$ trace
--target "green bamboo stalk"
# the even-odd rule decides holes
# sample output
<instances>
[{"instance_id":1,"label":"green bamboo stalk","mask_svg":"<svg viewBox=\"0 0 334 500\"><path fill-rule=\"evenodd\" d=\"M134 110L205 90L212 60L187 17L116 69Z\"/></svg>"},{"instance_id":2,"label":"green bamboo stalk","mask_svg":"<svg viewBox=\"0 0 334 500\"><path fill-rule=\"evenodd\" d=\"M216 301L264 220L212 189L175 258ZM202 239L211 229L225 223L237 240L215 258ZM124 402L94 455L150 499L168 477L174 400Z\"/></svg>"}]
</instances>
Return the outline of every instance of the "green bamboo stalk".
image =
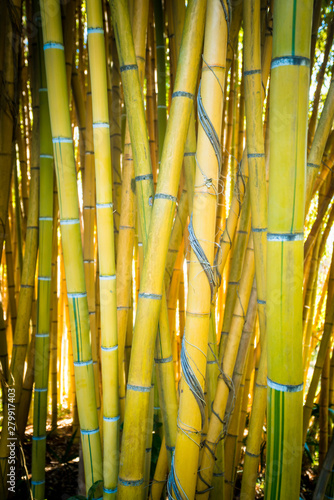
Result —
<instances>
[{"instance_id":1,"label":"green bamboo stalk","mask_svg":"<svg viewBox=\"0 0 334 500\"><path fill-rule=\"evenodd\" d=\"M50 366L51 388L52 399L51 424L52 429L57 429L57 423L58 401L57 376L57 336L58 314L58 244L58 203L57 192L55 189L55 183L54 181L53 202L53 234L52 239L53 245L51 286L52 290L51 298L52 304L51 311L51 324L50 347L50 359L51 357Z\"/></svg>"},{"instance_id":2,"label":"green bamboo stalk","mask_svg":"<svg viewBox=\"0 0 334 500\"><path fill-rule=\"evenodd\" d=\"M158 123L158 136L159 158L160 163L162 153L167 121L166 96L166 81L165 58L164 29L162 4L161 0L154 0L154 18L155 22L156 44L157 75L158 93L157 113Z\"/></svg>"},{"instance_id":3,"label":"green bamboo stalk","mask_svg":"<svg viewBox=\"0 0 334 500\"><path fill-rule=\"evenodd\" d=\"M51 268L52 261L53 191L53 158L52 141L44 60L42 50L41 32L38 45L40 54L39 61L41 70L39 86L39 96L40 114L39 125L40 147L40 176L39 199L39 253L38 276L37 317L37 324L35 352L35 368L33 439L32 454L32 477L31 482L33 495L36 500L44 500L45 494L46 427L47 411L47 399L49 367L50 329Z\"/></svg>"}]
</instances>

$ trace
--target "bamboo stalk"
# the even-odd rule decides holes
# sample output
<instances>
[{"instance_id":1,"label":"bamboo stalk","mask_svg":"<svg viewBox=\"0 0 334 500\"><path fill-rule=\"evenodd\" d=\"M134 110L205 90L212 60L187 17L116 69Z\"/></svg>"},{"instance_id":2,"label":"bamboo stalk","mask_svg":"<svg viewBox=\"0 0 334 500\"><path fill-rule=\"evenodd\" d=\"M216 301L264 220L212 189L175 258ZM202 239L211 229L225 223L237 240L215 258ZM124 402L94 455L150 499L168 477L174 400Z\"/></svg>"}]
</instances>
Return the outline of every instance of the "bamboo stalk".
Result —
<instances>
[{"instance_id":1,"label":"bamboo stalk","mask_svg":"<svg viewBox=\"0 0 334 500\"><path fill-rule=\"evenodd\" d=\"M80 230L76 174L73 152L73 147L66 86L65 60L64 55L59 4L53 7L54 16L50 17L48 13L51 6L48 0L43 0L41 4L44 47L50 114L57 179L62 240L71 326L77 395L78 409L81 431L87 492L93 483L102 478L102 459L94 383L93 365L89 332L88 306L84 274L83 257ZM58 102L62 102L61 108Z\"/></svg>"},{"instance_id":2,"label":"bamboo stalk","mask_svg":"<svg viewBox=\"0 0 334 500\"><path fill-rule=\"evenodd\" d=\"M112 176L108 105L106 60L102 10L102 3L98 0L87 0L88 47L92 97L94 154L96 183L97 235L98 239L100 303L101 325L101 355L103 398L103 476L104 484L103 495L105 499L114 498L117 490L119 435L118 373L116 280L114 232L112 187Z\"/></svg>"},{"instance_id":3,"label":"bamboo stalk","mask_svg":"<svg viewBox=\"0 0 334 500\"><path fill-rule=\"evenodd\" d=\"M267 314L268 360L267 457L265 498L298 497L300 486L299 478L302 455L302 434L301 430L303 387L302 350L302 307L303 247L305 162L309 77L309 59L313 2L283 2L276 3L274 13L273 56L271 69L270 110L270 127L269 192L267 250ZM298 86L298 101L294 97ZM294 266L292 271L289 265L293 260ZM282 79L285 83L283 91Z\"/></svg>"},{"instance_id":4,"label":"bamboo stalk","mask_svg":"<svg viewBox=\"0 0 334 500\"><path fill-rule=\"evenodd\" d=\"M221 433L225 426L224 417L230 391L234 392L234 388L231 381L235 364L246 313L248 306L252 288L254 275L254 252L253 248L252 235L250 235L243 268L239 291L239 296L236 302L230 330L227 340L219 376L215 398L212 407L212 413L208 430L206 442L201 464L201 473L199 474L197 490L200 491L211 483L215 458L215 451L220 438ZM203 494L206 499L208 495L208 491Z\"/></svg>"},{"instance_id":5,"label":"bamboo stalk","mask_svg":"<svg viewBox=\"0 0 334 500\"><path fill-rule=\"evenodd\" d=\"M267 208L267 191L262 116L262 92L260 34L260 0L244 1L244 78L245 92L246 138L249 175L249 183L252 218L252 230L254 245L258 308L261 338L264 343L266 324L265 312L266 296L266 260Z\"/></svg>"},{"instance_id":6,"label":"bamboo stalk","mask_svg":"<svg viewBox=\"0 0 334 500\"><path fill-rule=\"evenodd\" d=\"M127 486L133 486L128 494L136 495L140 490L143 479L143 464L145 441L145 434L139 424L139 420L136 415L139 409L144 417L144 429L147 421L152 360L160 303L164 266L174 210L174 198L176 194L180 169L180 157L182 157L182 139L189 123L191 100L186 98L179 102L177 110L172 106L166 136L159 176L160 181L156 192L163 196L156 196L152 216L151 228L157 227L151 234L148 247L145 253L145 262L159 271L155 277L153 285L146 278L152 274L146 270L144 265L137 311L137 318L133 341L125 416L119 485L120 499L125 494ZM136 134L145 132L145 124L141 130L138 121L144 113L138 114L138 109L129 107L130 96L126 85L131 83L132 92L131 100L136 93L140 96L139 83L135 71L123 71L122 75L128 114L130 132L134 150L134 157L138 167L143 168L144 164L140 165L138 143ZM186 51L192 50L198 59L200 39L190 48L191 31L196 28L200 34L204 26L199 20L205 6L205 2L195 2L190 4L190 27L186 32ZM197 65L190 68L186 63L176 81L176 89L193 93L194 89ZM119 10L125 6L112 2L112 13L114 20L114 30L118 32L121 20ZM123 53L118 49L121 67L127 62L134 61L130 42ZM147 241L148 227L145 227L145 206L140 203L139 208L143 238L143 242ZM152 195L142 196L143 182L136 182L138 198L149 206L153 202ZM138 451L135 462L129 463L129 446L133 449L134 442L138 443ZM143 330L138 320L143 321L150 316L149 328ZM140 148L147 148L147 138L141 141ZM161 252L156 252L158 233L159 235ZM127 19L126 11L122 10L122 21ZM161 209L167 202L168 218L166 220L166 210ZM178 123L178 134L174 135L175 122ZM138 335L138 331L145 331L145 336ZM172 165L177 170L173 173L170 169ZM144 353L150 353L148 360ZM147 370L142 369L145 362ZM168 143L169 152L165 151ZM139 407L139 401L144 403ZM122 457L127 457L126 463ZM150 175L150 168L146 174ZM146 182L147 188L151 184ZM186 81L182 81L185 75ZM159 228L164 226L165 230ZM172 202L170 206L169 198Z\"/></svg>"},{"instance_id":7,"label":"bamboo stalk","mask_svg":"<svg viewBox=\"0 0 334 500\"><path fill-rule=\"evenodd\" d=\"M39 255L38 270L37 323L35 354L34 415L32 461L32 483L33 496L38 500L44 500L45 494L46 429L47 409L47 399L49 367L50 329L51 270L52 254L53 192L53 160L52 141L46 83L45 67L43 58L41 36L39 40L40 65L41 69L39 91L40 114L39 125L40 147L40 175L39 198Z\"/></svg>"},{"instance_id":8,"label":"bamboo stalk","mask_svg":"<svg viewBox=\"0 0 334 500\"><path fill-rule=\"evenodd\" d=\"M323 367L327 350L330 340L332 334L334 318L334 301L332 300L334 273L334 252L333 250L327 297L325 321L324 330L312 378L304 406L303 419L303 442L305 442L307 430L309 425L314 400L320 377Z\"/></svg>"}]
</instances>

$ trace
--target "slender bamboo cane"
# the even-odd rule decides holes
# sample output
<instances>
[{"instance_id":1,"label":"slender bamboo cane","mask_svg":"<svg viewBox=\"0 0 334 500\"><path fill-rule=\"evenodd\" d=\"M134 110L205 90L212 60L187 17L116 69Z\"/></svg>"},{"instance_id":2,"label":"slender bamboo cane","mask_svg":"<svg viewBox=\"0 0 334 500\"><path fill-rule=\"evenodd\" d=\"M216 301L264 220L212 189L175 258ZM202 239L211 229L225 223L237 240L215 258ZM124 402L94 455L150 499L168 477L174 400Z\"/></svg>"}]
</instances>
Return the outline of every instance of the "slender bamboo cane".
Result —
<instances>
[{"instance_id":1,"label":"slender bamboo cane","mask_svg":"<svg viewBox=\"0 0 334 500\"><path fill-rule=\"evenodd\" d=\"M78 407L80 423L85 467L86 486L87 492L92 484L102 478L102 458L94 384L93 366L90 341L87 297L85 283L79 217L77 188L71 129L68 110L68 101L66 87L65 63L59 4L53 4L53 17L49 15L51 7L49 0L43 0L41 4L44 47L50 114L54 153L56 168L62 239L71 325Z\"/></svg>"},{"instance_id":2,"label":"slender bamboo cane","mask_svg":"<svg viewBox=\"0 0 334 500\"><path fill-rule=\"evenodd\" d=\"M161 0L154 0L154 14L156 38L157 69L158 99L157 109L158 119L158 135L159 157L160 162L161 157L166 128L167 119L166 98L166 82L165 59L165 47L163 33L164 35L163 13Z\"/></svg>"},{"instance_id":3,"label":"slender bamboo cane","mask_svg":"<svg viewBox=\"0 0 334 500\"><path fill-rule=\"evenodd\" d=\"M273 56L271 69L270 112L270 147L267 258L267 309L268 365L267 463L265 496L270 499L287 497L298 498L300 485L299 478L302 454L302 435L301 431L303 383L302 356L302 286L303 264L302 251L303 247L305 163L309 76L309 59L313 2L297 1L292 3L285 1L276 3L274 13ZM294 98L298 87L298 101ZM285 80L284 91L281 81ZM295 264L291 270L291 261Z\"/></svg>"},{"instance_id":4,"label":"slender bamboo cane","mask_svg":"<svg viewBox=\"0 0 334 500\"><path fill-rule=\"evenodd\" d=\"M334 80L332 76L331 84L326 99L316 130L311 149L307 159L307 166L306 189L305 201L306 213L308 212L314 183L318 172L328 136L330 131L334 113Z\"/></svg>"},{"instance_id":5,"label":"slender bamboo cane","mask_svg":"<svg viewBox=\"0 0 334 500\"><path fill-rule=\"evenodd\" d=\"M317 289L317 283L319 264L319 246L317 244L314 250L314 255L312 259L312 263L310 275L304 304L303 317L303 363L304 375L303 379L305 384L307 379L311 353L311 342L314 312Z\"/></svg>"},{"instance_id":6,"label":"slender bamboo cane","mask_svg":"<svg viewBox=\"0 0 334 500\"><path fill-rule=\"evenodd\" d=\"M173 271L175 263L181 243L185 228L188 216L188 212L189 202L188 193L183 189L178 205L170 240L169 245L165 269L165 282L166 290L168 290L172 276Z\"/></svg>"},{"instance_id":7,"label":"slender bamboo cane","mask_svg":"<svg viewBox=\"0 0 334 500\"><path fill-rule=\"evenodd\" d=\"M262 117L262 93L260 35L260 0L244 1L244 72L247 152L249 173L249 182L252 219L252 231L254 243L256 276L257 284L258 309L261 337L264 342L266 323L265 314L266 292L266 244L267 222L267 198L264 143Z\"/></svg>"},{"instance_id":8,"label":"slender bamboo cane","mask_svg":"<svg viewBox=\"0 0 334 500\"><path fill-rule=\"evenodd\" d=\"M330 340L333 328L334 316L334 303L332 294L333 290L334 276L334 252L333 250L330 274L330 278L328 288L326 308L326 312L324 330L315 366L311 382L305 402L303 414L303 442L305 442L308 427L311 416L314 400L320 377L323 367L327 350Z\"/></svg>"},{"instance_id":9,"label":"slender bamboo cane","mask_svg":"<svg viewBox=\"0 0 334 500\"><path fill-rule=\"evenodd\" d=\"M231 257L230 269L226 294L224 315L219 348L219 360L221 361L223 357L226 340L229 333L235 305L237 298L238 288L240 281L243 263L250 231L250 194L248 189L246 193L241 213L239 227L237 231L237 238L232 258Z\"/></svg>"},{"instance_id":10,"label":"slender bamboo cane","mask_svg":"<svg viewBox=\"0 0 334 500\"><path fill-rule=\"evenodd\" d=\"M97 224L99 263L100 310L101 318L101 352L103 396L103 474L104 484L103 495L105 499L114 498L117 490L119 425L118 382L117 323L116 282L114 231L112 192L112 177L108 106L105 45L101 2L97 0L87 0L88 47L92 95L94 154L95 160Z\"/></svg>"},{"instance_id":11,"label":"slender bamboo cane","mask_svg":"<svg viewBox=\"0 0 334 500\"><path fill-rule=\"evenodd\" d=\"M9 221L7 218L6 223L6 239L5 244L6 254L7 276L7 284L9 300L10 312L11 320L12 332L16 332L15 331L17 316L17 309L15 297L14 267L13 266L13 257L11 237L11 233L10 228Z\"/></svg>"},{"instance_id":12,"label":"slender bamboo cane","mask_svg":"<svg viewBox=\"0 0 334 500\"><path fill-rule=\"evenodd\" d=\"M2 377L1 379L2 399L2 404L4 404L4 396L3 398L5 388L5 384L8 380L9 367L8 364L8 352L7 347L6 330L6 326L3 315L3 309L1 301L0 303L0 357L1 373Z\"/></svg>"},{"instance_id":13,"label":"slender bamboo cane","mask_svg":"<svg viewBox=\"0 0 334 500\"><path fill-rule=\"evenodd\" d=\"M27 354L27 366L22 387L19 410L17 421L17 425L20 438L23 440L26 426L28 421L29 412L31 405L32 394L34 379L34 371L35 349L35 339L37 318L37 302L34 296L32 304L32 309L31 318L33 327Z\"/></svg>"},{"instance_id":14,"label":"slender bamboo cane","mask_svg":"<svg viewBox=\"0 0 334 500\"><path fill-rule=\"evenodd\" d=\"M21 17L20 12L20 1L15 1L12 7L4 5L5 9L3 13L4 24L3 28L4 38L3 52L4 56L3 61L3 80L0 119L1 126L0 141L0 149L2 160L0 164L1 190L0 188L0 219L1 223L0 230L0 248L2 253L3 244L5 237L5 222L7 218L11 179L14 160L14 145L13 141L15 128L15 122L17 114L17 103L15 88L15 76L17 69L18 42L15 30L15 19L18 23Z\"/></svg>"},{"instance_id":15,"label":"slender bamboo cane","mask_svg":"<svg viewBox=\"0 0 334 500\"><path fill-rule=\"evenodd\" d=\"M34 107L34 115L31 176L29 202L29 210L27 224L27 230L25 250L20 287L18 314L14 336L9 378L10 382L15 388L15 395L13 403L17 415L19 407L23 378L24 366L28 344L29 334L29 324L34 288L34 282L38 242L38 196L39 174L38 149L38 89L37 85L38 77L38 70L35 66L35 79L33 83ZM0 449L0 462L2 481L0 488L5 486L4 479L6 477L7 459L9 450L7 446L8 442L8 405L4 404L3 428L1 436ZM0 495L6 498L5 493L0 490ZM36 56L33 61L37 66ZM2 249L2 242L0 242Z\"/></svg>"},{"instance_id":16,"label":"slender bamboo cane","mask_svg":"<svg viewBox=\"0 0 334 500\"><path fill-rule=\"evenodd\" d=\"M125 376L124 358L125 360L124 350L128 321L128 313L131 306L131 285L133 248L135 231L135 170L128 123L127 122L125 132L125 139L123 161L123 176L118 248L117 271L117 309L118 331L119 357L120 398L121 412L121 419L124 420ZM144 80L145 66L145 38L147 26L148 14L148 1L144 0L135 2L135 13L132 24L133 30L134 46L138 68L140 84L142 88Z\"/></svg>"},{"instance_id":17,"label":"slender bamboo cane","mask_svg":"<svg viewBox=\"0 0 334 500\"><path fill-rule=\"evenodd\" d=\"M212 412L203 454L197 488L198 492L207 488L211 485L212 476L215 457L215 452L220 436L226 425L223 419L226 411L229 392L234 392L232 377L247 309L252 288L254 275L254 254L252 236L250 235L243 268L239 291L239 296L236 302L230 330L227 340L219 376L215 398L212 407ZM206 499L208 496L208 490L202 494Z\"/></svg>"},{"instance_id":18,"label":"slender bamboo cane","mask_svg":"<svg viewBox=\"0 0 334 500\"><path fill-rule=\"evenodd\" d=\"M163 489L166 483L168 466L167 452L165 444L165 438L163 438L160 451L158 460L155 471L154 477L151 485L149 497L150 500L160 500L161 498Z\"/></svg>"},{"instance_id":19,"label":"slender bamboo cane","mask_svg":"<svg viewBox=\"0 0 334 500\"><path fill-rule=\"evenodd\" d=\"M228 490L232 496L235 479L236 468L238 463L239 451L238 445L240 421L242 415L243 399L243 388L247 374L248 358L251 355L249 350L252 340L254 344L255 323L257 308L257 298L256 287L254 282L250 298L244 327L233 374L233 379L234 388L237 399L233 411L232 416L225 413L225 419L228 424L228 431L225 442L225 463L226 467L225 474L227 477L225 488L225 495L228 499ZM231 401L226 405L230 408L233 406ZM232 393L230 393L229 398L231 400Z\"/></svg>"},{"instance_id":20,"label":"slender bamboo cane","mask_svg":"<svg viewBox=\"0 0 334 500\"><path fill-rule=\"evenodd\" d=\"M58 314L58 275L59 277L58 268L58 200L57 196L58 194L54 185L53 200L53 230L52 243L53 241L52 272L51 282L52 290L51 298L52 304L51 311L51 325L50 348L50 369L51 383L52 405L51 427L56 430L57 426L58 398L57 377L57 336Z\"/></svg>"},{"instance_id":21,"label":"slender bamboo cane","mask_svg":"<svg viewBox=\"0 0 334 500\"><path fill-rule=\"evenodd\" d=\"M193 203L193 198L195 175L195 161L196 141L195 118L194 110L191 115L187 138L185 146L184 161L185 185L187 193L188 199L189 214L192 213ZM185 16L185 5L181 2L173 0L171 3L173 4L173 17L173 25L175 32L175 44L173 43L175 47L175 60L178 61L181 43ZM174 43L174 38L172 40Z\"/></svg>"},{"instance_id":22,"label":"slender bamboo cane","mask_svg":"<svg viewBox=\"0 0 334 500\"><path fill-rule=\"evenodd\" d=\"M313 12L313 16L311 41L310 62L311 60L310 73L311 75L314 62L315 51L316 43L318 36L318 31L321 19L321 7L322 3L321 0L316 0L314 3Z\"/></svg>"},{"instance_id":23,"label":"slender bamboo cane","mask_svg":"<svg viewBox=\"0 0 334 500\"><path fill-rule=\"evenodd\" d=\"M322 500L325 494L327 485L332 473L333 466L334 462L334 438L333 438L330 445L319 476L313 496L313 500Z\"/></svg>"},{"instance_id":24,"label":"slender bamboo cane","mask_svg":"<svg viewBox=\"0 0 334 500\"><path fill-rule=\"evenodd\" d=\"M310 147L313 141L316 128L317 120L318 109L321 95L321 91L324 80L325 72L328 61L329 53L332 45L334 33L334 18L329 23L327 28L326 39L326 43L321 66L317 75L317 85L314 96L313 101L313 105L312 112L309 123L308 132L308 146ZM311 58L311 65L313 61Z\"/></svg>"},{"instance_id":25,"label":"slender bamboo cane","mask_svg":"<svg viewBox=\"0 0 334 500\"><path fill-rule=\"evenodd\" d=\"M110 130L112 162L113 170L113 197L117 202L117 210L121 212L122 189L123 179L121 175L121 155L122 151L121 136L121 106L120 83L120 74L116 43L115 39L113 37L111 51L113 64L112 68L111 81L112 85L111 92L111 126ZM115 225L119 232L120 218L120 214L115 212L114 215L116 224ZM110 33L111 31L111 27L109 27ZM117 246L118 245L117 238L116 239ZM118 260L118 253L116 253L117 257Z\"/></svg>"},{"instance_id":26,"label":"slender bamboo cane","mask_svg":"<svg viewBox=\"0 0 334 500\"><path fill-rule=\"evenodd\" d=\"M328 450L328 419L329 397L329 382L330 360L330 348L328 348L325 359L321 377L321 390L319 404L319 470L322 467Z\"/></svg>"},{"instance_id":27,"label":"slender bamboo cane","mask_svg":"<svg viewBox=\"0 0 334 500\"><path fill-rule=\"evenodd\" d=\"M40 176L39 199L39 243L37 324L35 354L34 420L33 431L32 466L32 477L31 481L34 499L41 500L45 499L45 476L46 442L47 398L49 369L50 327L51 270L52 258L52 234L53 212L53 158L52 143L45 70L42 49L41 32L39 42L40 64L41 70L39 92L40 115L39 124L40 146Z\"/></svg>"}]
</instances>

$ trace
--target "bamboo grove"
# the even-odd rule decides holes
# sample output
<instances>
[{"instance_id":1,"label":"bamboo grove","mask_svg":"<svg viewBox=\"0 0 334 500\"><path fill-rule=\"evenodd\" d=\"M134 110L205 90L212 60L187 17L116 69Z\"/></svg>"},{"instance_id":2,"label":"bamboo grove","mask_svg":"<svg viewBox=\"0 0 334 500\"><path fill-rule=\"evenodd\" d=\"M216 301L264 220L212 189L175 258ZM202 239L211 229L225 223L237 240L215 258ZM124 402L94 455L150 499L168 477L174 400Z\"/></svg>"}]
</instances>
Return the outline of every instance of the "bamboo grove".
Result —
<instances>
[{"instance_id":1,"label":"bamboo grove","mask_svg":"<svg viewBox=\"0 0 334 500\"><path fill-rule=\"evenodd\" d=\"M0 451L0 498L12 498L8 487L12 461L10 443L15 442L17 461L27 426L32 425L31 469L25 475L32 499L46 499L46 451L49 429L56 430L64 406L71 417L73 437L81 445L86 497L111 499L255 499L299 499L302 494L301 475L310 466L314 472L314 499L334 497L334 341L334 269L333 238L334 93L333 66L334 4L329 0L60 0L0 0L0 237L1 253L0 306L1 424Z\"/></svg>"}]
</instances>

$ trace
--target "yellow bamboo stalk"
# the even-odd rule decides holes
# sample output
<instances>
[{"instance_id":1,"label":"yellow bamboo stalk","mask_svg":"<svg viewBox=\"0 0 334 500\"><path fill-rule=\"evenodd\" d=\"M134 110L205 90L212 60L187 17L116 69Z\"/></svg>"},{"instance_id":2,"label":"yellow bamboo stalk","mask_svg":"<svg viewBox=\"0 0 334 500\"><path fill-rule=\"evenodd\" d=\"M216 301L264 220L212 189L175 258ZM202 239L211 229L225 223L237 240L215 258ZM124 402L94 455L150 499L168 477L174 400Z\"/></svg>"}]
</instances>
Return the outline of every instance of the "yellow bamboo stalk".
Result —
<instances>
[{"instance_id":1,"label":"yellow bamboo stalk","mask_svg":"<svg viewBox=\"0 0 334 500\"><path fill-rule=\"evenodd\" d=\"M230 262L230 270L228 280L225 303L224 315L219 348L219 358L221 362L223 357L225 344L229 333L237 294L240 281L243 263L249 236L251 220L250 217L250 194L248 189L245 196L240 218L239 227L236 233L237 239L236 237L235 247Z\"/></svg>"},{"instance_id":2,"label":"yellow bamboo stalk","mask_svg":"<svg viewBox=\"0 0 334 500\"><path fill-rule=\"evenodd\" d=\"M96 326L95 265L95 259L94 232L96 216L95 187L95 163L93 133L92 98L89 67L88 70L88 77L85 116L86 114L85 129L85 173L83 181L83 211L84 233L84 243L83 248L85 279L86 282L90 329L91 333L92 353L97 409L99 414L100 406L99 375L100 371L99 367L98 358L99 345L98 340L98 332Z\"/></svg>"},{"instance_id":3,"label":"yellow bamboo stalk","mask_svg":"<svg viewBox=\"0 0 334 500\"><path fill-rule=\"evenodd\" d=\"M196 156L196 169L193 211L189 228L189 238L192 248L190 268L186 324L181 360L183 371L181 383L181 391L178 428L174 460L169 478L169 490L175 499L182 493L188 497L193 498L195 491L201 432L204 432L205 414L204 386L209 334L211 301L213 300L214 282L212 269L214 250L217 195L218 195L218 181L222 166L221 148L220 143L227 42L227 24L229 20L224 13L225 4L209 0L207 10L202 73L201 81L198 93L199 135ZM211 332L213 337L215 328L212 323ZM210 321L215 321L213 315ZM212 336L211 343L215 343Z\"/></svg>"},{"instance_id":4,"label":"yellow bamboo stalk","mask_svg":"<svg viewBox=\"0 0 334 500\"><path fill-rule=\"evenodd\" d=\"M153 480L150 488L149 499L152 500L160 500L161 498L163 489L166 483L168 468L168 463L167 452L165 444L165 438L163 438L160 451L158 460L155 471Z\"/></svg>"},{"instance_id":5,"label":"yellow bamboo stalk","mask_svg":"<svg viewBox=\"0 0 334 500\"><path fill-rule=\"evenodd\" d=\"M124 363L125 357L124 348L126 340L126 335L128 323L129 310L131 306L132 260L135 231L135 173L134 160L131 145L129 126L127 122L125 132L125 137L123 161L123 175L118 247L117 270L117 310L118 332L119 358L120 405L121 419L123 422L124 416L125 394L125 368ZM145 68L145 37L147 28L148 12L148 0L135 2L135 14L132 22L134 46L138 68L140 84L142 88L144 80Z\"/></svg>"},{"instance_id":6,"label":"yellow bamboo stalk","mask_svg":"<svg viewBox=\"0 0 334 500\"><path fill-rule=\"evenodd\" d=\"M158 271L153 284L146 278L154 274L146 270L144 265L137 311L137 318L133 341L125 416L119 485L120 498L126 494L127 487L132 486L129 495L136 495L140 491L143 480L143 464L145 441L145 434L136 415L140 409L146 425L147 420L153 351L160 303L164 268L174 209L180 170L180 157L183 153L183 139L189 123L191 100L183 97L183 93L189 94L194 92L197 65L192 64L191 71L188 64L184 64L181 72L176 81L176 88L183 98L172 106L167 131L159 176L158 197L156 195L152 217L151 228L157 227L151 235L144 261ZM136 71L125 71L136 69L131 65L124 65L128 61L133 61L132 46L129 42L124 53L119 51L121 70L124 64L122 77L125 93L130 132L134 149L138 139L146 132L145 124L140 128L138 119L142 120L142 112L138 113L138 109L128 107L135 95L141 96ZM197 60L200 43L190 44L191 31L196 28L201 33L203 26L199 19L206 2L190 3L189 26L185 31L186 35L185 50L195 54ZM126 21L128 17L122 2L116 3L112 2L112 12L115 32L118 32L121 21L120 11L122 10L122 21ZM143 241L147 240L148 229L145 225L145 206L140 204ZM135 461L129 459L129 446L133 450L133 436L137 436L138 450ZM152 195L140 197L148 206L153 203ZM140 167L139 144L133 154ZM148 328L143 330L140 323L150 317ZM143 182L136 182L138 197L143 187ZM147 149L147 139L141 140L140 149ZM161 252L156 251L158 234ZM131 97L127 86L131 81ZM173 128L178 122L177 135ZM145 336L139 335L138 331L145 331ZM139 406L139 401L145 400L144 405ZM165 205L168 211L168 220L166 214ZM148 367L143 371L143 364ZM150 354L147 360L146 352ZM182 82L185 74L186 81ZM145 184L150 188L150 183ZM175 170L172 174L173 166Z\"/></svg>"},{"instance_id":7,"label":"yellow bamboo stalk","mask_svg":"<svg viewBox=\"0 0 334 500\"><path fill-rule=\"evenodd\" d=\"M306 213L308 212L314 183L318 172L328 136L331 129L334 113L334 80L332 76L331 83L325 102L316 130L309 155L308 154L307 163L306 190L305 201Z\"/></svg>"},{"instance_id":8,"label":"yellow bamboo stalk","mask_svg":"<svg viewBox=\"0 0 334 500\"><path fill-rule=\"evenodd\" d=\"M52 429L57 429L58 398L57 377L57 336L58 314L58 234L58 205L57 192L54 187L53 208L53 235L52 240L53 244L52 271L52 291L51 298L52 302L51 313L51 325L50 348L50 355L51 359L50 368L52 402L52 408L51 425Z\"/></svg>"},{"instance_id":9,"label":"yellow bamboo stalk","mask_svg":"<svg viewBox=\"0 0 334 500\"><path fill-rule=\"evenodd\" d=\"M116 202L117 210L114 214L115 224L116 229L119 231L120 219L121 204L123 187L122 187L123 179L121 173L120 163L122 150L121 135L121 100L119 64L115 39L113 37L111 51L113 64L111 78L111 89L110 98L112 106L110 115L111 121L110 133L113 174L113 198ZM116 250L118 247L118 237L116 232ZM111 30L109 26L110 33L109 38L111 37ZM118 259L118 253L116 253L117 257Z\"/></svg>"},{"instance_id":10,"label":"yellow bamboo stalk","mask_svg":"<svg viewBox=\"0 0 334 500\"><path fill-rule=\"evenodd\" d=\"M249 354L246 367L245 368L246 372L243 399L241 411L241 415L239 425L238 436L237 449L235 457L235 467L237 467L240 461L243 443L244 441L244 434L246 422L248 411L249 397L251 380L253 372L254 366L254 338L250 345Z\"/></svg>"},{"instance_id":11,"label":"yellow bamboo stalk","mask_svg":"<svg viewBox=\"0 0 334 500\"><path fill-rule=\"evenodd\" d=\"M76 175L66 84L66 78L60 10L58 2L52 6L53 17L49 15L51 5L49 0L43 0L41 4L44 47L51 124L57 179L62 240L71 325L78 407L80 423L85 467L86 486L87 492L93 483L102 478L102 467L101 444L98 423L95 394L93 365L89 332L88 306L84 275L83 258L80 229Z\"/></svg>"},{"instance_id":12,"label":"yellow bamboo stalk","mask_svg":"<svg viewBox=\"0 0 334 500\"><path fill-rule=\"evenodd\" d=\"M200 468L201 472L198 479L197 492L203 490L211 484L214 462L215 452L223 426L223 420L228 401L229 391L235 391L231 382L241 336L254 278L254 254L252 236L250 235L247 248L239 290L239 296L236 302L230 330L227 340L215 397L212 407L212 413L209 426L203 455ZM208 491L200 496L208 497Z\"/></svg>"},{"instance_id":13,"label":"yellow bamboo stalk","mask_svg":"<svg viewBox=\"0 0 334 500\"><path fill-rule=\"evenodd\" d=\"M312 330L313 321L314 305L313 301L316 296L317 280L318 275L319 255L319 250L321 239L319 236L313 252L310 273L306 289L306 293L304 302L303 313L303 357L304 379L304 383L306 382L308 365L308 360L310 353L311 336Z\"/></svg>"},{"instance_id":14,"label":"yellow bamboo stalk","mask_svg":"<svg viewBox=\"0 0 334 500\"><path fill-rule=\"evenodd\" d=\"M296 1L292 2L283 1L275 4L273 43L273 58L271 68L270 111L269 201L268 208L267 263L267 322L268 354L267 463L265 496L270 499L286 497L298 498L300 485L299 479L302 455L302 434L301 430L303 387L302 352L302 320L303 236L305 195L304 190L309 77L309 59L313 2ZM298 100L294 97L298 87ZM293 270L289 267L294 261Z\"/></svg>"},{"instance_id":15,"label":"yellow bamboo stalk","mask_svg":"<svg viewBox=\"0 0 334 500\"><path fill-rule=\"evenodd\" d=\"M180 279L181 267L183 263L184 255L184 246L185 245L181 244L177 257L174 268L170 286L168 296L168 320L169 324L172 347L173 355L174 373L176 381L178 381L177 375L179 370L178 363L178 354L177 341L178 343L176 328L176 310L178 295Z\"/></svg>"},{"instance_id":16,"label":"yellow bamboo stalk","mask_svg":"<svg viewBox=\"0 0 334 500\"><path fill-rule=\"evenodd\" d=\"M33 496L38 500L44 500L45 494L46 429L47 409L47 399L49 367L50 333L51 266L52 262L52 249L53 197L53 159L52 142L46 83L45 67L43 58L41 32L39 38L39 57L41 69L39 91L40 117L39 121L40 149L40 175L39 210L39 254L38 271L37 324L35 352L35 368L34 409L32 460L32 483Z\"/></svg>"},{"instance_id":17,"label":"yellow bamboo stalk","mask_svg":"<svg viewBox=\"0 0 334 500\"><path fill-rule=\"evenodd\" d=\"M265 314L266 292L266 245L267 223L267 191L262 116L262 83L260 33L260 0L244 1L244 74L247 154L248 160L250 197L252 216L252 231L254 243L258 304L258 309L261 337L264 342L266 323Z\"/></svg>"},{"instance_id":18,"label":"yellow bamboo stalk","mask_svg":"<svg viewBox=\"0 0 334 500\"><path fill-rule=\"evenodd\" d=\"M313 98L313 104L312 113L309 121L308 134L308 147L311 147L313 141L316 128L317 120L318 109L321 95L321 91L324 80L325 72L328 61L329 53L332 45L334 33L334 21L333 19L328 22L326 37L326 42L325 49L323 55L323 59L317 75L317 86ZM311 64L313 64L313 60L311 57Z\"/></svg>"},{"instance_id":19,"label":"yellow bamboo stalk","mask_svg":"<svg viewBox=\"0 0 334 500\"><path fill-rule=\"evenodd\" d=\"M112 188L112 177L108 104L105 44L102 11L102 3L98 0L87 0L88 49L92 95L93 129L96 189L97 229L99 261L100 310L101 318L101 355L103 398L103 495L104 499L114 498L117 490L119 434L118 373L116 279Z\"/></svg>"},{"instance_id":20,"label":"yellow bamboo stalk","mask_svg":"<svg viewBox=\"0 0 334 500\"><path fill-rule=\"evenodd\" d=\"M333 328L334 316L334 302L332 299L334 276L334 252L333 250L327 297L325 321L324 330L318 353L310 386L309 388L304 406L303 417L303 442L305 442L308 427L311 416L314 400L320 377L323 367L328 346L330 341Z\"/></svg>"},{"instance_id":21,"label":"yellow bamboo stalk","mask_svg":"<svg viewBox=\"0 0 334 500\"><path fill-rule=\"evenodd\" d=\"M182 239L185 229L188 216L189 199L187 192L183 189L179 202L177 209L177 214L175 218L170 240L169 245L165 269L165 281L166 291L169 288L175 263L181 243Z\"/></svg>"}]
</instances>

